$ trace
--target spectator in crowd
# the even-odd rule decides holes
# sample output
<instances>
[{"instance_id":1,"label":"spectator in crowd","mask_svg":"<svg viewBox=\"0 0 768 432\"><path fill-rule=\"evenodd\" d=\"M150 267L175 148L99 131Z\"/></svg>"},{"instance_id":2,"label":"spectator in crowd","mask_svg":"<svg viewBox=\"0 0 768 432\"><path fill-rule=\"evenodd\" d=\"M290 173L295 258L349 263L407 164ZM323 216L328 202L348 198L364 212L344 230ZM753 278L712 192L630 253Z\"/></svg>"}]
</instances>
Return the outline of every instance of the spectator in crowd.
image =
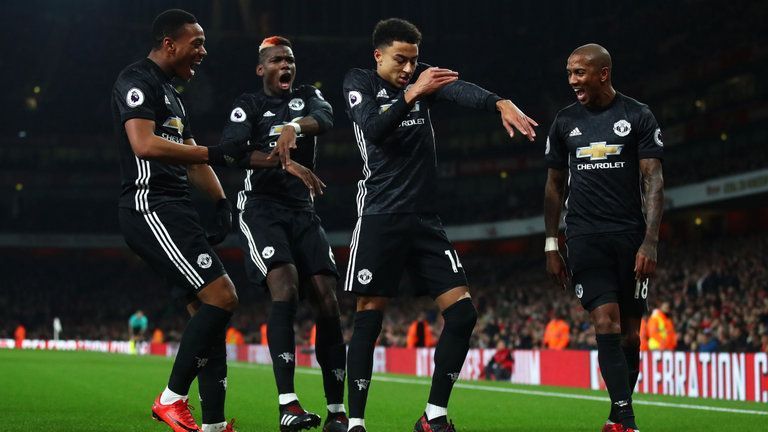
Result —
<instances>
[{"instance_id":1,"label":"spectator in crowd","mask_svg":"<svg viewBox=\"0 0 768 432\"><path fill-rule=\"evenodd\" d=\"M504 341L498 340L496 348L496 352L485 367L485 376L487 380L502 381L509 381L512 375L514 362L512 355L512 351L508 349Z\"/></svg>"},{"instance_id":2,"label":"spectator in crowd","mask_svg":"<svg viewBox=\"0 0 768 432\"><path fill-rule=\"evenodd\" d=\"M570 327L567 322L563 319L563 314L559 311L556 310L553 314L553 318L550 320L545 329L543 339L543 347L556 350L561 350L567 348L570 340Z\"/></svg>"},{"instance_id":3,"label":"spectator in crowd","mask_svg":"<svg viewBox=\"0 0 768 432\"><path fill-rule=\"evenodd\" d=\"M647 322L648 346L650 350L674 350L677 345L677 336L672 321L669 316L670 310L670 303L667 301L663 301L660 307L654 310Z\"/></svg>"},{"instance_id":4,"label":"spectator in crowd","mask_svg":"<svg viewBox=\"0 0 768 432\"><path fill-rule=\"evenodd\" d=\"M406 346L410 348L421 347L431 347L435 346L435 343L431 327L426 318L426 314L424 312L420 312L416 320L413 321L409 327L406 342Z\"/></svg>"}]
</instances>

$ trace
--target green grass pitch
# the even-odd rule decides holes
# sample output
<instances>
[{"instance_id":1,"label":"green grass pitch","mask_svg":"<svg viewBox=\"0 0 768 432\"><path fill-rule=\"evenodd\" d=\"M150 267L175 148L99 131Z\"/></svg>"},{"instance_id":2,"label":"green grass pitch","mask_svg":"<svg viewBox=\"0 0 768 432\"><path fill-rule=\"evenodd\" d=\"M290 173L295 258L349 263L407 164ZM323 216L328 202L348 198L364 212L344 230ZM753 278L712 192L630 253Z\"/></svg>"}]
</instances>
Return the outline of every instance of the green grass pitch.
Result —
<instances>
[{"instance_id":1,"label":"green grass pitch","mask_svg":"<svg viewBox=\"0 0 768 432\"><path fill-rule=\"evenodd\" d=\"M171 429L150 419L150 404L167 382L172 360L167 358L95 353L0 350L0 431L132 431L163 432ZM609 411L605 393L562 388L525 386L497 383L460 381L453 392L449 412L460 432L523 431L599 431ZM635 397L637 419L642 431L734 431L749 430L768 431L768 405L756 403L640 395ZM271 367L230 362L228 382L227 417L237 417L236 427L241 432L278 430L277 400ZM429 390L428 379L393 375L375 375L367 407L366 423L369 431L411 431L414 423L424 409ZM296 389L304 408L325 415L325 404L319 371L299 368L296 375ZM199 401L193 395L194 415L200 421ZM197 395L194 384L190 394ZM710 408L731 410L714 411Z\"/></svg>"}]
</instances>

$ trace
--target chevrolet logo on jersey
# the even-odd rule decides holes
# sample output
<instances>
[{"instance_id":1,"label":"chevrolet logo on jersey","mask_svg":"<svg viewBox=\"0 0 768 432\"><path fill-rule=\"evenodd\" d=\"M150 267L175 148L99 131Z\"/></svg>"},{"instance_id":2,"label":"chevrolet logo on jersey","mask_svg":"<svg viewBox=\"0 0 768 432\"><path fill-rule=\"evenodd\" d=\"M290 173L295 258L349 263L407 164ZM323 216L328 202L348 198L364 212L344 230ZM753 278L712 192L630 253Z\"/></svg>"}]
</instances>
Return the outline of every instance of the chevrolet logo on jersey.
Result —
<instances>
[{"instance_id":1,"label":"chevrolet logo on jersey","mask_svg":"<svg viewBox=\"0 0 768 432\"><path fill-rule=\"evenodd\" d=\"M271 126L269 132L269 136L279 136L281 133L285 124L281 124L283 125L275 125ZM300 134L296 136L298 137L296 138L305 136L303 135L305 134Z\"/></svg>"},{"instance_id":2,"label":"chevrolet logo on jersey","mask_svg":"<svg viewBox=\"0 0 768 432\"><path fill-rule=\"evenodd\" d=\"M179 134L183 134L184 126L183 122L182 122L181 118L177 117L169 117L163 124L164 127L172 128L177 130Z\"/></svg>"},{"instance_id":3,"label":"chevrolet logo on jersey","mask_svg":"<svg viewBox=\"0 0 768 432\"><path fill-rule=\"evenodd\" d=\"M384 104L379 107L379 114L381 114L388 110L391 107L392 103L387 103L389 104ZM414 106L410 111L411 112L419 112L420 110L419 102L417 101Z\"/></svg>"},{"instance_id":4,"label":"chevrolet logo on jersey","mask_svg":"<svg viewBox=\"0 0 768 432\"><path fill-rule=\"evenodd\" d=\"M622 152L623 145L618 145L606 144L606 142L596 142L591 144L587 147L577 147L576 158L584 158L589 157L589 160L593 161L598 160L606 160L610 156L618 155Z\"/></svg>"}]
</instances>

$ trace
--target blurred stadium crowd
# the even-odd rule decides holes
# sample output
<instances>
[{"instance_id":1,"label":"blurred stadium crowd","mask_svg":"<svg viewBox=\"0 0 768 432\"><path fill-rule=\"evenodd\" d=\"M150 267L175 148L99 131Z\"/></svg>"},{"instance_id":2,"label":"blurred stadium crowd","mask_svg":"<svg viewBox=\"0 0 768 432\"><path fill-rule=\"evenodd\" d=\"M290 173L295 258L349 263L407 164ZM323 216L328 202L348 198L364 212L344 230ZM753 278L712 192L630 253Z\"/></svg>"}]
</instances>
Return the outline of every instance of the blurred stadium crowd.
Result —
<instances>
[{"instance_id":1,"label":"blurred stadium crowd","mask_svg":"<svg viewBox=\"0 0 768 432\"><path fill-rule=\"evenodd\" d=\"M27 325L27 338L51 338L53 317L59 317L64 329L62 337L66 339L107 339L124 340L127 336L127 318L138 308L149 316L151 331L160 327L168 341L176 341L187 319L182 305L168 306L168 291L144 264L122 251L106 257L103 251L27 255L4 253L0 256L11 272L9 285L0 299L0 310L9 311L10 320L3 320L0 337L11 338L17 324ZM749 352L768 351L768 234L761 233L662 247L660 254L661 265L649 296L650 307L657 307L665 300L672 306L669 315L677 335L676 349L696 351L728 351ZM516 257L471 255L462 260L469 274L474 300L480 313L472 347L493 348L502 340L508 347L520 349L544 349L545 327L556 316L563 317L569 328L566 348L574 349L595 349L594 333L585 313L572 292L563 292L546 278L541 260ZM436 341L441 329L441 317L430 299L398 299L390 306L379 341L381 346L407 346L409 325L422 311ZM242 332L246 343L261 343L260 327L267 319L269 300L262 290L246 284L239 260L227 259L225 263L238 288L241 304L231 324ZM313 312L305 305L299 309L296 330L299 343L309 344L313 322ZM342 291L339 295L347 342L351 334L354 298ZM42 266L47 271L35 271Z\"/></svg>"}]
</instances>

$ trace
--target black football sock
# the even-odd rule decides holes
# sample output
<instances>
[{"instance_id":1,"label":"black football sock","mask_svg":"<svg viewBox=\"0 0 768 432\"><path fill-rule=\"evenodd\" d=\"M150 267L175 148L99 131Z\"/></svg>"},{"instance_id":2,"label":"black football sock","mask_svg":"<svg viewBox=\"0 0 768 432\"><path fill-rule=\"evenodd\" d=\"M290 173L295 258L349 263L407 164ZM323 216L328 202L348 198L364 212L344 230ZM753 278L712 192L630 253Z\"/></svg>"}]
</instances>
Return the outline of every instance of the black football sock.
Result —
<instances>
[{"instance_id":1,"label":"black football sock","mask_svg":"<svg viewBox=\"0 0 768 432\"><path fill-rule=\"evenodd\" d=\"M365 407L372 374L374 349L376 341L382 328L383 312L375 310L356 311L353 334L349 346L347 362L348 380L348 399L350 412L349 418L364 418Z\"/></svg>"},{"instance_id":2,"label":"black football sock","mask_svg":"<svg viewBox=\"0 0 768 432\"><path fill-rule=\"evenodd\" d=\"M636 346L623 346L623 350L628 368L628 382L630 395L633 393L639 376L639 369L640 353L639 346L635 345Z\"/></svg>"},{"instance_id":3,"label":"black football sock","mask_svg":"<svg viewBox=\"0 0 768 432\"><path fill-rule=\"evenodd\" d=\"M221 342L213 346L207 364L198 372L198 383L202 412L202 419L204 424L213 424L220 423L225 421L225 415L224 410L227 382L227 356L225 340L222 333Z\"/></svg>"},{"instance_id":4,"label":"black football sock","mask_svg":"<svg viewBox=\"0 0 768 432\"><path fill-rule=\"evenodd\" d=\"M639 376L639 360L640 362L639 354L640 352L639 345L632 345L632 346L623 344L622 349L624 353L628 368L628 382L630 394L630 401L633 400L631 396L637 383L637 380ZM615 423L619 422L616 416L617 412L615 405L611 404L611 411L609 416L609 420Z\"/></svg>"},{"instance_id":5,"label":"black football sock","mask_svg":"<svg viewBox=\"0 0 768 432\"><path fill-rule=\"evenodd\" d=\"M315 349L317 361L321 368L323 377L323 383L327 404L330 405L343 404L346 358L346 348L344 344L341 326L340 319L337 315L336 317L321 317L317 319L316 336L316 344Z\"/></svg>"},{"instance_id":6,"label":"black football sock","mask_svg":"<svg viewBox=\"0 0 768 432\"><path fill-rule=\"evenodd\" d=\"M191 384L201 368L206 365L213 346L224 338L226 327L232 315L229 311L204 303L189 321L184 331L174 363L168 385L170 390L180 395L187 395Z\"/></svg>"},{"instance_id":7,"label":"black football sock","mask_svg":"<svg viewBox=\"0 0 768 432\"><path fill-rule=\"evenodd\" d=\"M269 349L273 364L273 368L278 394L285 394L294 393L295 354L296 350L295 345L294 320L296 313L297 306L295 302L273 301L267 325L267 336Z\"/></svg>"},{"instance_id":8,"label":"black football sock","mask_svg":"<svg viewBox=\"0 0 768 432\"><path fill-rule=\"evenodd\" d=\"M598 351L598 360L602 375L607 387L613 408L612 409L618 422L627 427L636 428L632 407L630 399L631 393L629 389L628 378L628 369L626 360L621 347L621 334L597 334L596 336Z\"/></svg>"},{"instance_id":9,"label":"black football sock","mask_svg":"<svg viewBox=\"0 0 768 432\"><path fill-rule=\"evenodd\" d=\"M470 299L466 298L455 303L444 310L442 314L445 322L443 330L435 350L434 358L435 368L433 373L431 390L429 396L429 404L441 407L447 407L451 392L461 370L469 348L469 341L477 319L477 313Z\"/></svg>"}]
</instances>

